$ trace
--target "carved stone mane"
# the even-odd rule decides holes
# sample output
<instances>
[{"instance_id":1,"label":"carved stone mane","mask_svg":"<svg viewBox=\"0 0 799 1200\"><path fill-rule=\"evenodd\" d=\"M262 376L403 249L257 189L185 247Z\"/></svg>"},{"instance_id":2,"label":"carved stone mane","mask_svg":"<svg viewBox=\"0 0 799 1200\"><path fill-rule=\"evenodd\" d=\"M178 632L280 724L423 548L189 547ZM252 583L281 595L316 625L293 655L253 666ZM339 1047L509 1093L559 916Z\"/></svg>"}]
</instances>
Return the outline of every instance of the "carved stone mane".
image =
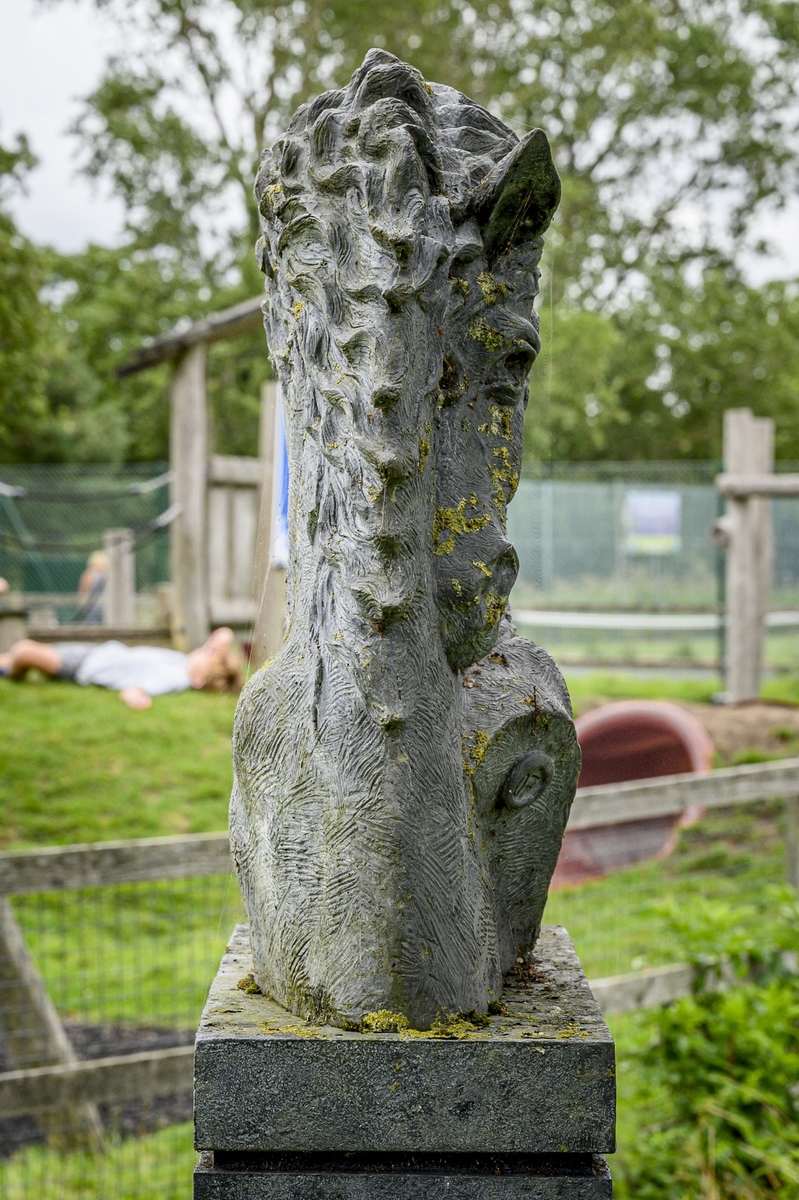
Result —
<instances>
[{"instance_id":1,"label":"carved stone mane","mask_svg":"<svg viewBox=\"0 0 799 1200\"><path fill-rule=\"evenodd\" d=\"M348 85L299 109L282 139L264 157L255 188L264 227L257 251L266 277L265 321L271 356L283 388L290 468L288 630L285 646L250 680L237 710L230 834L249 917L256 980L275 1000L308 1018L357 1027L369 1011L392 1010L423 1029L442 1011L484 1012L501 991L503 974L535 941L575 786L579 759L565 687L550 658L514 632L505 605L517 572L517 556L505 537L505 512L518 482L529 367L540 345L533 305L544 230L559 200L559 184L544 135L538 130L521 142L502 123L450 88L426 84L418 72L383 51L372 50Z\"/></svg>"}]
</instances>

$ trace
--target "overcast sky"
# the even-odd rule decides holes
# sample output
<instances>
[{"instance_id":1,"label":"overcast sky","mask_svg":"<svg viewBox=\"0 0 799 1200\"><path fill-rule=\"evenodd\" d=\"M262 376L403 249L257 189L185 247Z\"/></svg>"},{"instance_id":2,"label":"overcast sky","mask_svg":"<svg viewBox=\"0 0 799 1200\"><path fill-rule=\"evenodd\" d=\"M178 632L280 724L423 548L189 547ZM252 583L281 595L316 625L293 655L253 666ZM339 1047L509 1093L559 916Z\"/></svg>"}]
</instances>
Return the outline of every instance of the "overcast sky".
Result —
<instances>
[{"instance_id":1,"label":"overcast sky","mask_svg":"<svg viewBox=\"0 0 799 1200\"><path fill-rule=\"evenodd\" d=\"M6 146L17 132L26 132L41 163L31 177L28 193L13 200L14 214L23 232L36 241L67 251L79 250L91 241L112 245L121 235L124 210L107 189L81 177L77 172L76 143L65 131L80 109L79 98L89 92L100 78L103 62L117 41L109 17L97 14L87 0L69 0L50 6L31 0L0 0L0 138ZM764 231L780 249L776 260L751 264L750 273L753 283L769 277L799 277L799 201L786 212L769 218Z\"/></svg>"}]
</instances>

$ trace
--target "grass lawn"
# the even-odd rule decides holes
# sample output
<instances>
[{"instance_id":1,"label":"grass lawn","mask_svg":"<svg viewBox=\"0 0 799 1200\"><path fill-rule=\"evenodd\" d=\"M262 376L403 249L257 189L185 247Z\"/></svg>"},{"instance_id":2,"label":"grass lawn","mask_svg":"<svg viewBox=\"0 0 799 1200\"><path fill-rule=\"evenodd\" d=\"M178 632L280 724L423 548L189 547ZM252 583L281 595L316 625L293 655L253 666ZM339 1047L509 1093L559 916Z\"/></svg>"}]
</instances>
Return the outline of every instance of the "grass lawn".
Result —
<instances>
[{"instance_id":1,"label":"grass lawn","mask_svg":"<svg viewBox=\"0 0 799 1200\"><path fill-rule=\"evenodd\" d=\"M226 827L231 780L230 737L236 697L192 691L158 698L148 711L132 712L110 691L42 681L16 684L0 678L0 848L20 848L27 844L68 843L222 830Z\"/></svg>"},{"instance_id":2,"label":"grass lawn","mask_svg":"<svg viewBox=\"0 0 799 1200\"><path fill-rule=\"evenodd\" d=\"M34 680L19 685L0 678L0 848L154 836L225 829L231 781L230 738L235 697L197 692L161 697L146 712L130 712L111 691ZM577 715L591 702L632 697L707 702L718 689L717 681L679 678L652 678L602 672L570 675L566 673ZM799 701L799 677L783 676L767 681L763 693L770 698Z\"/></svg>"},{"instance_id":3,"label":"grass lawn","mask_svg":"<svg viewBox=\"0 0 799 1200\"><path fill-rule=\"evenodd\" d=\"M194 692L158 699L148 712L131 712L110 692L32 681L18 686L0 678L0 848L224 829L231 779L230 738L235 698ZM194 1028L205 989L239 908L233 879L183 880L19 898L12 903L57 1008L70 1020ZM604 879L552 894L544 921L567 925L590 978L673 960L680 953L663 909L664 901L688 904L697 896L751 902L753 929L767 917L768 885L784 880L780 805L715 812L684 834L672 857L647 862ZM34 1145L0 1165L0 1194L14 1200L45 1194L58 1200L108 1196L188 1200L194 1159L189 1125L177 1125L134 1141L111 1142L102 1156L60 1155ZM719 683L692 679L653 679L598 672L568 677L577 713L593 700L632 697L708 701ZM638 1098L641 1068L632 1051L651 1036L646 1012L611 1019L619 1056L619 1155L636 1140L642 1121ZM775 699L799 700L799 680L787 677L771 680L763 691Z\"/></svg>"}]
</instances>

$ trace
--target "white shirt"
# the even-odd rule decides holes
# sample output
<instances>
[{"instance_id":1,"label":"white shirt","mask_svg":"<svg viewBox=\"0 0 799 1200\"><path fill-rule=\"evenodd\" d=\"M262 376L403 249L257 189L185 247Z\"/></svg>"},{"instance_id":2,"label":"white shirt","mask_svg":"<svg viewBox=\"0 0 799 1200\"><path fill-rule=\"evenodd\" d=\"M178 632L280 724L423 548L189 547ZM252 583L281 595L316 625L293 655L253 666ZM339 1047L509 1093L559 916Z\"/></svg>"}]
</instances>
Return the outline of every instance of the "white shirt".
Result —
<instances>
[{"instance_id":1,"label":"white shirt","mask_svg":"<svg viewBox=\"0 0 799 1200\"><path fill-rule=\"evenodd\" d=\"M188 670L188 655L170 649L148 646L129 647L117 641L110 641L93 647L85 656L75 674L76 683L86 686L92 684L118 691L138 687L151 696L188 690L192 685Z\"/></svg>"}]
</instances>

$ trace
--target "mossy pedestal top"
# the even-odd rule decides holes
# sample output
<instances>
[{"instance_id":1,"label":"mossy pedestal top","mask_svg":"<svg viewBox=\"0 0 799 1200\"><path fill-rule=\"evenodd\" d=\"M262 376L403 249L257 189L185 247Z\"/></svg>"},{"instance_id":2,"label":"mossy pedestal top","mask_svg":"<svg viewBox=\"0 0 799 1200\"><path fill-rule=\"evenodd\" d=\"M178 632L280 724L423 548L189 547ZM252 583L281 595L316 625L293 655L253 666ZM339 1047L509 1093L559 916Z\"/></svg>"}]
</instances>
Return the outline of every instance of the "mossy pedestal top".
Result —
<instances>
[{"instance_id":1,"label":"mossy pedestal top","mask_svg":"<svg viewBox=\"0 0 799 1200\"><path fill-rule=\"evenodd\" d=\"M263 995L238 987L251 971L247 926L236 927L208 998L199 1027L195 1055L195 1141L198 1149L239 1151L583 1154L613 1152L615 1120L614 1046L565 929L545 927L533 953L503 991L502 1010L483 1023L443 1022L436 1031L362 1032L306 1023Z\"/></svg>"}]
</instances>

